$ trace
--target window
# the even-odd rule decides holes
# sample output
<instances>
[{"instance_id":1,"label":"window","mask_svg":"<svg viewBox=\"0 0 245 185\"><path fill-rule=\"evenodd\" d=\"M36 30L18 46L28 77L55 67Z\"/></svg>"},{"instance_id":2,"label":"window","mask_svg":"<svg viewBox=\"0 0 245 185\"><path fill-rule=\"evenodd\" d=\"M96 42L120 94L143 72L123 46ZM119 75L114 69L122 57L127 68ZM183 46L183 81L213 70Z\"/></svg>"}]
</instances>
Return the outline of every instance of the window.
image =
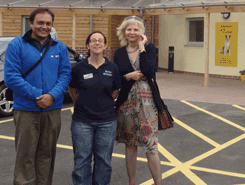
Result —
<instances>
[{"instance_id":1,"label":"window","mask_svg":"<svg viewBox=\"0 0 245 185\"><path fill-rule=\"evenodd\" d=\"M22 35L31 28L29 23L30 19L29 16L23 16L22 19Z\"/></svg>"},{"instance_id":2,"label":"window","mask_svg":"<svg viewBox=\"0 0 245 185\"><path fill-rule=\"evenodd\" d=\"M203 46L204 36L204 19L202 18L191 18L193 19L188 19L188 34L187 39L188 37L187 44L187 45L202 46Z\"/></svg>"}]
</instances>

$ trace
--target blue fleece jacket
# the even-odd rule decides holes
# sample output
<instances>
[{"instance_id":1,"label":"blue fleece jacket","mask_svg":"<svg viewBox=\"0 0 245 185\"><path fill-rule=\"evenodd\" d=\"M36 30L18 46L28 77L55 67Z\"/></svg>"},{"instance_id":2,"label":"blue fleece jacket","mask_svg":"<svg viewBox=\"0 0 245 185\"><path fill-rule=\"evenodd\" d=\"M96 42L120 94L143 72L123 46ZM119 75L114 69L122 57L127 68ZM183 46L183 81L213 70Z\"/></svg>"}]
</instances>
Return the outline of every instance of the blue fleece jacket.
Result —
<instances>
[{"instance_id":1,"label":"blue fleece jacket","mask_svg":"<svg viewBox=\"0 0 245 185\"><path fill-rule=\"evenodd\" d=\"M33 30L29 30L24 36L17 37L10 42L6 51L5 57L4 72L4 79L5 83L9 88L13 90L14 100L13 108L15 109L29 111L45 111L63 107L62 106L63 98L63 94L67 87L70 81L71 75L71 69L67 47L61 42L57 40L53 40L53 42L50 48L39 65L24 79L20 76L24 73L36 63L40 59L46 48L47 44L43 48L41 52L39 47L38 47L30 36ZM43 110L38 107L36 98L43 94L49 94L53 96L55 100L52 106L47 109L43 109ZM51 39L50 35L48 39Z\"/></svg>"}]
</instances>

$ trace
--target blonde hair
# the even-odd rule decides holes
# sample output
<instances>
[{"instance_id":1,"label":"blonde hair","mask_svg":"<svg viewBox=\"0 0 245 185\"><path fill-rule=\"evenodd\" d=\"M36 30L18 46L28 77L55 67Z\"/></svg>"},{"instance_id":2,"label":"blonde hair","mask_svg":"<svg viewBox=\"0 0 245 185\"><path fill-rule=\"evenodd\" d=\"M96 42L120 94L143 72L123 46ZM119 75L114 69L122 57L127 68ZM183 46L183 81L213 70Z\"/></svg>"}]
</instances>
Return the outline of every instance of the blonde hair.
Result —
<instances>
[{"instance_id":1,"label":"blonde hair","mask_svg":"<svg viewBox=\"0 0 245 185\"><path fill-rule=\"evenodd\" d=\"M128 24L137 23L139 26L139 30L141 34L144 34L145 30L144 24L142 19L140 17L134 16L128 16L130 17L126 17L122 23L117 29L117 35L120 41L120 45L123 46L127 45L127 40L125 34L125 32L126 28L130 25Z\"/></svg>"}]
</instances>

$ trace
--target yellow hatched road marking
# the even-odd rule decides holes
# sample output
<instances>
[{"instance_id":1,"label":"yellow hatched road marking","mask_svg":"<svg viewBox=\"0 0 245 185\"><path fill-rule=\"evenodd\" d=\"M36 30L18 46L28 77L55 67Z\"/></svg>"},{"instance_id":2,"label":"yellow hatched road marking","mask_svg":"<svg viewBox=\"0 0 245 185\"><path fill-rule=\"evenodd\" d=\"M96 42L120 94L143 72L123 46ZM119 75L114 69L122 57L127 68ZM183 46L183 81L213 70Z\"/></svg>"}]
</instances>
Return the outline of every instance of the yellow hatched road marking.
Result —
<instances>
[{"instance_id":1,"label":"yellow hatched road marking","mask_svg":"<svg viewBox=\"0 0 245 185\"><path fill-rule=\"evenodd\" d=\"M6 136L0 135L0 138L3 139L11 140L15 140L15 138L13 137Z\"/></svg>"},{"instance_id":2,"label":"yellow hatched road marking","mask_svg":"<svg viewBox=\"0 0 245 185\"><path fill-rule=\"evenodd\" d=\"M74 108L72 107L68 107L70 108L63 108L62 111L69 110L73 113L74 112ZM13 119L6 119L8 120L4 120L0 121L0 125L2 123L13 121Z\"/></svg>"},{"instance_id":3,"label":"yellow hatched road marking","mask_svg":"<svg viewBox=\"0 0 245 185\"><path fill-rule=\"evenodd\" d=\"M121 154L113 153L112 156L115 157L121 158L125 158L125 155ZM140 161L147 162L147 159L145 158L137 157L137 160Z\"/></svg>"},{"instance_id":4,"label":"yellow hatched road marking","mask_svg":"<svg viewBox=\"0 0 245 185\"><path fill-rule=\"evenodd\" d=\"M172 164L172 163L164 161L160 161L160 162L162 165L171 166L176 166ZM125 158L125 155L121 154L113 153L112 156L115 157L121 158ZM137 161L148 162L147 158L145 158L137 157Z\"/></svg>"},{"instance_id":5,"label":"yellow hatched road marking","mask_svg":"<svg viewBox=\"0 0 245 185\"><path fill-rule=\"evenodd\" d=\"M9 119L1 121L0 120L0 124L3 123L13 121L13 119Z\"/></svg>"},{"instance_id":6,"label":"yellow hatched road marking","mask_svg":"<svg viewBox=\"0 0 245 185\"><path fill-rule=\"evenodd\" d=\"M235 143L245 138L245 134L243 134L223 144L216 148L212 149L211 150L196 157L184 163L189 166L190 166L197 162L198 162L220 151L225 148L228 148L226 147L230 146Z\"/></svg>"},{"instance_id":7,"label":"yellow hatched road marking","mask_svg":"<svg viewBox=\"0 0 245 185\"><path fill-rule=\"evenodd\" d=\"M69 110L73 113L74 112L74 108L72 107L68 107L70 108L63 108L62 111ZM4 120L0 121L0 125L2 123L13 121L12 117L11 119Z\"/></svg>"},{"instance_id":8,"label":"yellow hatched road marking","mask_svg":"<svg viewBox=\"0 0 245 185\"><path fill-rule=\"evenodd\" d=\"M69 110L73 113L74 111L74 107L69 107L67 108L63 108L62 111Z\"/></svg>"},{"instance_id":9,"label":"yellow hatched road marking","mask_svg":"<svg viewBox=\"0 0 245 185\"><path fill-rule=\"evenodd\" d=\"M202 139L215 147L217 147L221 145L217 143L201 133L192 128L179 120L175 118L173 118L175 122L192 133L196 135Z\"/></svg>"},{"instance_id":10,"label":"yellow hatched road marking","mask_svg":"<svg viewBox=\"0 0 245 185\"><path fill-rule=\"evenodd\" d=\"M245 108L237 105L231 105L233 106L240 109L245 111Z\"/></svg>"},{"instance_id":11,"label":"yellow hatched road marking","mask_svg":"<svg viewBox=\"0 0 245 185\"><path fill-rule=\"evenodd\" d=\"M195 184L201 185L205 185L206 183L203 181L190 170L189 170L188 166L181 162L176 158L167 150L160 144L158 144L158 148L159 152L167 158L171 163L175 165L178 170L176 171L177 170L173 170L173 168L171 173L173 173L174 171L178 172L177 171L181 170L180 171ZM167 174L169 174L168 172Z\"/></svg>"},{"instance_id":12,"label":"yellow hatched road marking","mask_svg":"<svg viewBox=\"0 0 245 185\"><path fill-rule=\"evenodd\" d=\"M174 118L176 123L201 138L215 147L217 147L188 161L184 163L182 163L177 159L169 152L162 146L158 143L159 152L167 158L170 162L161 161L161 164L171 166L175 167L171 169L162 174L163 179L168 177L174 174L179 171L180 171L195 184L202 185L207 184L198 177L191 170L195 170L213 173L236 177L245 178L245 174L242 174L212 169L205 168L201 167L191 166L195 163L200 161L229 146L245 138L245 134L231 140L221 145L210 139L204 135L175 118ZM212 113L196 106L188 102L182 100L181 102L193 107L227 123L235 127L245 131L245 128L242 127L232 122ZM57 147L72 150L73 148L72 146L57 144ZM142 185L149 185L154 183L153 179L151 179L141 184ZM2 139L14 140L14 137L0 135ZM115 157L125 158L125 155L113 153L112 156ZM74 108L72 107L61 109L63 110L70 110L73 114ZM137 160L147 162L147 159L138 157ZM8 122L9 121L13 121L13 118L8 120L0 121L0 123ZM235 107L244 109L241 106L233 105Z\"/></svg>"},{"instance_id":13,"label":"yellow hatched road marking","mask_svg":"<svg viewBox=\"0 0 245 185\"><path fill-rule=\"evenodd\" d=\"M239 125L228 120L224 118L222 118L222 117L208 111L206 111L206 110L192 104L184 100L182 100L180 101L196 109L212 116L218 119L231 125L243 131L245 131L245 128Z\"/></svg>"},{"instance_id":14,"label":"yellow hatched road marking","mask_svg":"<svg viewBox=\"0 0 245 185\"><path fill-rule=\"evenodd\" d=\"M222 171L223 170L218 170L207 168L192 166L190 166L190 169L200 171L211 173L219 174L229 176L237 177L241 178L245 178L245 174L236 173L232 172Z\"/></svg>"},{"instance_id":15,"label":"yellow hatched road marking","mask_svg":"<svg viewBox=\"0 0 245 185\"><path fill-rule=\"evenodd\" d=\"M57 144L57 147L65 149L68 149L73 150L73 147L71 146L59 144Z\"/></svg>"},{"instance_id":16,"label":"yellow hatched road marking","mask_svg":"<svg viewBox=\"0 0 245 185\"><path fill-rule=\"evenodd\" d=\"M158 142L158 149L161 154L167 158L170 162L176 166L176 167L162 174L162 178L165 178L179 171L180 171L195 184L201 185L205 185L207 184L203 181L188 168L188 166L182 163L176 158L160 144ZM153 178L149 180L139 185L147 185L154 184Z\"/></svg>"},{"instance_id":17,"label":"yellow hatched road marking","mask_svg":"<svg viewBox=\"0 0 245 185\"><path fill-rule=\"evenodd\" d=\"M159 144L158 146L159 148L159 152L163 154L167 154L166 158L173 162L178 164L176 165L170 162L161 161L161 164L171 166L175 167L171 169L162 174L162 179L166 178L180 171L185 174L188 178L194 178L193 180L199 184L202 184L202 182L198 182L199 179L200 178L196 178L196 175L190 171L190 169L195 170L212 173L236 177L245 178L245 174L244 174L229 172L218 170L200 167L193 166L189 166L221 150L221 146L218 150L213 149L208 152L206 152L206 155L199 155L202 157L197 159L193 159L185 163L182 163L177 159L163 147ZM242 135L222 145L224 145L222 149L231 145L239 141L244 138L245 138L245 134ZM72 146L57 144L57 147L61 148L66 149L72 150L74 148ZM11 140L15 140L15 138L13 137L6 136L0 135L0 138L3 139ZM149 180L141 184L142 185L149 185L154 183L152 178ZM113 153L112 156L114 157L125 158L125 155L121 154ZM137 160L145 162L147 162L146 158L137 157ZM184 170L188 169L187 170L187 171Z\"/></svg>"},{"instance_id":18,"label":"yellow hatched road marking","mask_svg":"<svg viewBox=\"0 0 245 185\"><path fill-rule=\"evenodd\" d=\"M190 180L196 184L200 185L205 184L203 181L192 172L189 170L191 169L209 172L210 170L210 173L215 173L223 175L235 176L236 177L245 178L245 174L234 173L230 172L231 173L218 170L204 168L192 166L191 165L204 159L233 144L245 138L245 134L244 134L227 142L222 145L196 157L184 163L179 164L175 164L179 161L170 153L163 147L159 144L158 145L159 152L163 155L172 163L173 163L177 166L174 168L169 170L162 174L163 179L174 174L179 171L180 171L187 176ZM139 185L149 185L154 184L153 178L149 180Z\"/></svg>"},{"instance_id":19,"label":"yellow hatched road marking","mask_svg":"<svg viewBox=\"0 0 245 185\"><path fill-rule=\"evenodd\" d=\"M158 142L158 151L170 161L173 165L177 166L178 165L182 163L176 158L167 150L160 144Z\"/></svg>"},{"instance_id":20,"label":"yellow hatched road marking","mask_svg":"<svg viewBox=\"0 0 245 185\"><path fill-rule=\"evenodd\" d=\"M179 169L175 167L175 168L172 169L167 171L168 172L163 173L162 175L162 179L164 179L178 172L179 170ZM144 182L139 185L150 185L154 184L153 178L152 180L151 178L150 180Z\"/></svg>"},{"instance_id":21,"label":"yellow hatched road marking","mask_svg":"<svg viewBox=\"0 0 245 185\"><path fill-rule=\"evenodd\" d=\"M125 155L121 154L117 154L113 153L112 156L115 157L121 158L125 158Z\"/></svg>"}]
</instances>

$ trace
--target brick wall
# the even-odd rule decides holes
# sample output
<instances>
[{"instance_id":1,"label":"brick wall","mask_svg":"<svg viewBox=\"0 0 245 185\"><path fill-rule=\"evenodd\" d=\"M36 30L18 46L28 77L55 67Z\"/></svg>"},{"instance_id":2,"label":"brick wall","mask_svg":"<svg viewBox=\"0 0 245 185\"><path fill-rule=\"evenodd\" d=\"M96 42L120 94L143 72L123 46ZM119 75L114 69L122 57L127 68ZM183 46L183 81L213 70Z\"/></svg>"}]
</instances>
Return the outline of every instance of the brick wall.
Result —
<instances>
[{"instance_id":1,"label":"brick wall","mask_svg":"<svg viewBox=\"0 0 245 185\"><path fill-rule=\"evenodd\" d=\"M87 48L76 47L76 51L80 54L81 54L86 57L87 55L87 50L88 52Z\"/></svg>"},{"instance_id":2,"label":"brick wall","mask_svg":"<svg viewBox=\"0 0 245 185\"><path fill-rule=\"evenodd\" d=\"M113 57L114 53L117 48L107 48L104 53L104 55L108 60L113 61ZM77 47L76 50L79 54L83 54L85 58L86 56L87 58L87 50L88 52L87 48L83 48Z\"/></svg>"}]
</instances>

